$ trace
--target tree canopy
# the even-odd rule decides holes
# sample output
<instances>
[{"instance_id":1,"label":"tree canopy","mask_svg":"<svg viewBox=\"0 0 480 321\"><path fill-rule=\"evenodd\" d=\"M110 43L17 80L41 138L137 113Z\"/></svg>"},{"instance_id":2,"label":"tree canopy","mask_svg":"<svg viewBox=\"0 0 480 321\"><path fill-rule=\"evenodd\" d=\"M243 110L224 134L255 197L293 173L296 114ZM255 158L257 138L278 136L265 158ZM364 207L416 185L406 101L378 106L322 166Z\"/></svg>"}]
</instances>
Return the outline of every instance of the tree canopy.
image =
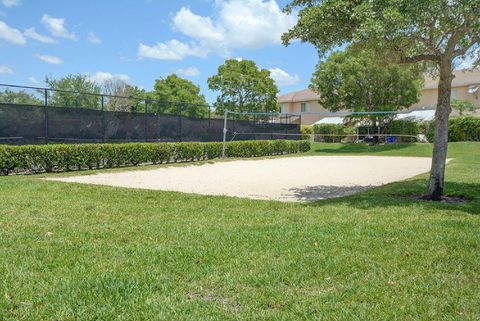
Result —
<instances>
[{"instance_id":1,"label":"tree canopy","mask_svg":"<svg viewBox=\"0 0 480 321\"><path fill-rule=\"evenodd\" d=\"M118 79L110 79L103 82L103 93L107 95L104 99L104 106L106 110L113 111L120 111L129 112L133 111L138 112L144 112L144 104L143 99L147 98L145 90L141 89L140 90L137 86L133 86L122 80Z\"/></svg>"},{"instance_id":2,"label":"tree canopy","mask_svg":"<svg viewBox=\"0 0 480 321\"><path fill-rule=\"evenodd\" d=\"M276 96L279 91L274 81L270 76L270 71L258 68L254 61L244 60L228 59L223 65L219 66L217 73L208 79L208 85L211 90L221 92L216 100L215 105L217 113L223 113L226 108L231 111L244 112L275 112L279 110L276 100Z\"/></svg>"},{"instance_id":3,"label":"tree canopy","mask_svg":"<svg viewBox=\"0 0 480 321\"><path fill-rule=\"evenodd\" d=\"M455 63L468 57L475 63L479 63L480 31L480 0L309 0L293 0L286 8L287 13L298 9L298 22L293 28L283 35L282 39L285 45L296 39L314 44L322 57L339 46L348 44L376 51L378 57L388 57L391 62L406 63L419 63L437 73L439 80L432 165L427 198L437 200L441 199L444 187L444 178L448 141L448 120L451 110L450 100L451 96L451 87Z\"/></svg>"},{"instance_id":4,"label":"tree canopy","mask_svg":"<svg viewBox=\"0 0 480 321\"><path fill-rule=\"evenodd\" d=\"M28 93L24 90L16 91L12 91L12 90L7 89L2 92L0 92L0 103L20 104L25 105L36 105L43 106L45 102L31 94Z\"/></svg>"},{"instance_id":5,"label":"tree canopy","mask_svg":"<svg viewBox=\"0 0 480 321\"><path fill-rule=\"evenodd\" d=\"M200 88L190 81L182 78L174 74L172 74L164 79L157 79L155 83L154 89L155 90L147 94L149 99L156 100L149 103L149 111L164 113L178 114L180 110L182 115L193 117L205 117L208 113L208 105L204 95L200 93Z\"/></svg>"},{"instance_id":6,"label":"tree canopy","mask_svg":"<svg viewBox=\"0 0 480 321\"><path fill-rule=\"evenodd\" d=\"M423 81L418 72L412 68L396 65L386 65L377 59L373 53L364 51L357 53L350 51L332 53L327 60L319 63L312 78L311 88L320 94L320 105L331 111L349 110L356 112L391 111L395 111L407 108L419 101Z\"/></svg>"},{"instance_id":7,"label":"tree canopy","mask_svg":"<svg viewBox=\"0 0 480 321\"><path fill-rule=\"evenodd\" d=\"M76 74L78 75L71 75L58 79L47 77L45 81L49 87L56 90L49 91L49 97L48 102L50 106L65 107L75 107L82 108L99 109L101 102L100 98L101 86L93 81L90 81L86 75Z\"/></svg>"}]
</instances>

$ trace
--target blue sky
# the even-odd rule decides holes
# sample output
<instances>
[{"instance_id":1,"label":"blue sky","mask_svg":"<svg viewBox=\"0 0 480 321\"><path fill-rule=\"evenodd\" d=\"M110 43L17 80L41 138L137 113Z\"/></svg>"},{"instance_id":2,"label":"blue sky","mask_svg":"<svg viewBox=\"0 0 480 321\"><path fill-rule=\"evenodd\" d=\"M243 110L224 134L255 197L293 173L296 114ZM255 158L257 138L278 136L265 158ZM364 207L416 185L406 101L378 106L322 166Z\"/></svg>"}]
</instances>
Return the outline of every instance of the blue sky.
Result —
<instances>
[{"instance_id":1,"label":"blue sky","mask_svg":"<svg viewBox=\"0 0 480 321\"><path fill-rule=\"evenodd\" d=\"M109 78L118 77L148 90L152 89L154 80L174 72L198 84L210 103L215 100L216 93L209 92L206 81L227 58L253 59L259 67L270 69L282 93L306 88L318 59L316 51L311 45L297 42L286 48L280 42L280 35L295 23L297 17L284 15L281 11L288 1L278 0L195 0L188 1L150 0L81 1L77 0L0 0L0 83L44 86L43 81L46 75L59 77L74 73L87 74L93 79L99 81Z\"/></svg>"}]
</instances>

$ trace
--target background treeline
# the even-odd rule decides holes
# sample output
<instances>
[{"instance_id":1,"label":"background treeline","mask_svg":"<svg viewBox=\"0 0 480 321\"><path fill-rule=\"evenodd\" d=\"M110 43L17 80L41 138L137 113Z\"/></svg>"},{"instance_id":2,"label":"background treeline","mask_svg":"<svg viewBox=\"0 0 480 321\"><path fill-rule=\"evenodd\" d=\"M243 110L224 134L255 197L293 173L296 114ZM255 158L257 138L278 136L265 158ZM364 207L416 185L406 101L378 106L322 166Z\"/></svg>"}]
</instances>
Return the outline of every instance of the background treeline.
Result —
<instances>
[{"instance_id":1,"label":"background treeline","mask_svg":"<svg viewBox=\"0 0 480 321\"><path fill-rule=\"evenodd\" d=\"M90 79L88 75L77 74L67 76L57 79L46 77L45 82L49 89L47 100L49 106L56 107L84 108L110 111L133 112L145 112L174 114L192 117L206 117L209 113L209 105L199 87L192 82L173 74L163 78L156 79L151 92L120 79L113 79L107 80L100 84ZM275 99L279 91L268 70L258 68L254 61L230 59L220 66L216 74L211 76L208 80L209 89L219 93L210 111L221 115L227 107L230 111L246 112L275 112L280 110ZM0 103L35 105L45 105L44 90L35 91L7 89L0 93Z\"/></svg>"}]
</instances>

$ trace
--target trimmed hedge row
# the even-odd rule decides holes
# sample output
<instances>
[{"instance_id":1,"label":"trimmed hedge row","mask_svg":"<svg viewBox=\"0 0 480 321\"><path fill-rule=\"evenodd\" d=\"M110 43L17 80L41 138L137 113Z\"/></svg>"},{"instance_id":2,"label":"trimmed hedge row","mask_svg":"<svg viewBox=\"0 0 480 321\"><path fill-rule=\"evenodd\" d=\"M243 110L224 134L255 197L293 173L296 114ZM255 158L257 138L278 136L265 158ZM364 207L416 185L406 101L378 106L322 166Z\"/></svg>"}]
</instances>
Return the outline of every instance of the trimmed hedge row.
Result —
<instances>
[{"instance_id":1,"label":"trimmed hedge row","mask_svg":"<svg viewBox=\"0 0 480 321\"><path fill-rule=\"evenodd\" d=\"M453 117L449 119L449 133L448 138L450 142L465 141L480 141L480 117L474 116L462 116L458 117ZM427 137L430 142L433 142L435 129L435 121L428 122L427 131Z\"/></svg>"},{"instance_id":2,"label":"trimmed hedge row","mask_svg":"<svg viewBox=\"0 0 480 321\"><path fill-rule=\"evenodd\" d=\"M206 160L220 157L222 152L222 143L214 142L203 143L197 142L182 142L180 143L141 143L105 144L52 145L6 146L0 146L0 174L7 175L12 172L25 172L32 173L120 167L121 166L135 166L145 162L155 164L188 161ZM305 152L311 149L309 141L298 141L274 140L272 141L240 141L227 143L226 152L226 157L253 157Z\"/></svg>"}]
</instances>

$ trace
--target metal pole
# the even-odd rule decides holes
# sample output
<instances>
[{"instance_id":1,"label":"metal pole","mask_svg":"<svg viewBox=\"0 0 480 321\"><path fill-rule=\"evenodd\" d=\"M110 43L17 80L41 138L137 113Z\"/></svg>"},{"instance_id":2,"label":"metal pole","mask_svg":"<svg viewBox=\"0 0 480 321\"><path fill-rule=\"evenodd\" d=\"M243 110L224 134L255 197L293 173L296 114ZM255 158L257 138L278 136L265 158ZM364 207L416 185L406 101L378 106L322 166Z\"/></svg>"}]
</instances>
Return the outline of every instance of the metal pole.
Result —
<instances>
[{"instance_id":1,"label":"metal pole","mask_svg":"<svg viewBox=\"0 0 480 321\"><path fill-rule=\"evenodd\" d=\"M102 118L102 131L103 129L102 138L102 143L105 143L106 124L105 116L104 103L104 97L102 94L101 98L101 102Z\"/></svg>"},{"instance_id":2,"label":"metal pole","mask_svg":"<svg viewBox=\"0 0 480 321\"><path fill-rule=\"evenodd\" d=\"M179 135L179 140L181 143L182 139L182 108L182 104L180 103L178 103L178 117Z\"/></svg>"},{"instance_id":3,"label":"metal pole","mask_svg":"<svg viewBox=\"0 0 480 321\"><path fill-rule=\"evenodd\" d=\"M147 114L148 108L147 101L149 100L145 99L144 106L144 139L146 143L148 141L147 136Z\"/></svg>"},{"instance_id":4,"label":"metal pole","mask_svg":"<svg viewBox=\"0 0 480 321\"><path fill-rule=\"evenodd\" d=\"M228 110L226 108L224 114L224 119L223 136L222 153L222 158L225 158L226 147L227 123Z\"/></svg>"},{"instance_id":5,"label":"metal pole","mask_svg":"<svg viewBox=\"0 0 480 321\"><path fill-rule=\"evenodd\" d=\"M212 137L211 128L211 108L212 107L208 106L208 139L209 141L213 141Z\"/></svg>"},{"instance_id":6,"label":"metal pole","mask_svg":"<svg viewBox=\"0 0 480 321\"><path fill-rule=\"evenodd\" d=\"M45 138L44 136L45 142L45 144L48 144L48 89L45 89L44 92L44 132Z\"/></svg>"}]
</instances>

